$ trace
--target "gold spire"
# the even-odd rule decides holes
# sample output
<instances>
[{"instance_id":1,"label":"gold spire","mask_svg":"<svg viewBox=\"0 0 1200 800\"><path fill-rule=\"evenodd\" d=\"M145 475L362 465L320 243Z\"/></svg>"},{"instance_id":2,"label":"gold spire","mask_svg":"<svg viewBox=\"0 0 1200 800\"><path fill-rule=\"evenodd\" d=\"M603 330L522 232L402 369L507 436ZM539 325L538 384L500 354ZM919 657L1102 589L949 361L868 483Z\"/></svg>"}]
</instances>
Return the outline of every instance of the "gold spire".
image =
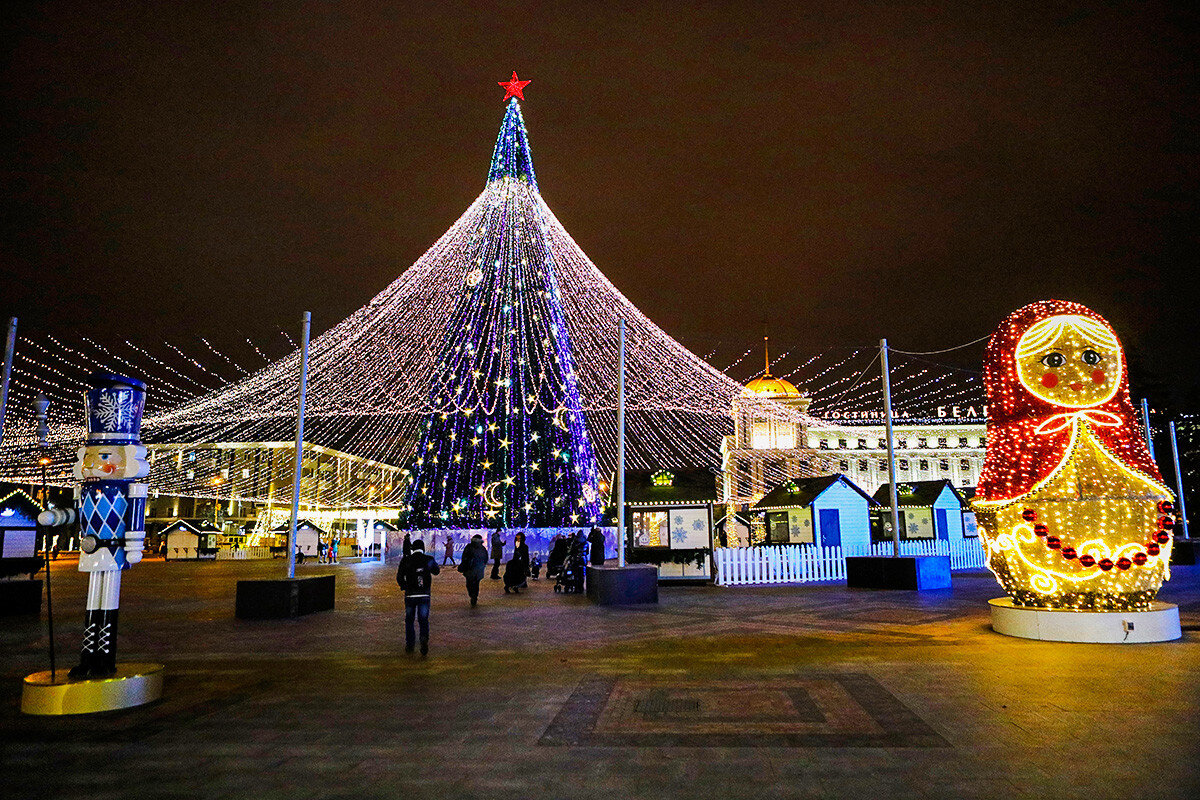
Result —
<instances>
[{"instance_id":1,"label":"gold spire","mask_svg":"<svg viewBox=\"0 0 1200 800\"><path fill-rule=\"evenodd\" d=\"M769 354L769 337L764 334L764 355L765 365L764 378L771 378Z\"/></svg>"}]
</instances>

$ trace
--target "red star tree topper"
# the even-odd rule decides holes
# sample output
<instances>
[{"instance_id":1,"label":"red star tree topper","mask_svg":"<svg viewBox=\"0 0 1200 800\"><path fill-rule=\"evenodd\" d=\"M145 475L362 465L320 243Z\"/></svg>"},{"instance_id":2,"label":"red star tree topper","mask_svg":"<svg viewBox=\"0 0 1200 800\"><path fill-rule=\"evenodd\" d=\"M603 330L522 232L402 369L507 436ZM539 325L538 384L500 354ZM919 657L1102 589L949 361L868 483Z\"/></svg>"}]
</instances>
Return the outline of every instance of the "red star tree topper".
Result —
<instances>
[{"instance_id":1,"label":"red star tree topper","mask_svg":"<svg viewBox=\"0 0 1200 800\"><path fill-rule=\"evenodd\" d=\"M517 73L513 71L511 81L502 82L498 82L498 85L506 90L506 96L502 99L506 102L509 98L514 97L523 101L523 88L532 82L529 80L522 81L518 79Z\"/></svg>"}]
</instances>

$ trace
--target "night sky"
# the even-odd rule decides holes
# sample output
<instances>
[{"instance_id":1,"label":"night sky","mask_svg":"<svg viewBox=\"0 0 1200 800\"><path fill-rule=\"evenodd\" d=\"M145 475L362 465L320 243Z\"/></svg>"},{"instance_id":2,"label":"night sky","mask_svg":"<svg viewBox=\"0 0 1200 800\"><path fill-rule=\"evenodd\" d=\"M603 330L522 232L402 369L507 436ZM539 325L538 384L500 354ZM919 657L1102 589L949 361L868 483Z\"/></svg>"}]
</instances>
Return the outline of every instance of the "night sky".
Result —
<instances>
[{"instance_id":1,"label":"night sky","mask_svg":"<svg viewBox=\"0 0 1200 800\"><path fill-rule=\"evenodd\" d=\"M1136 363L1165 380L1196 384L1198 213L1196 6L1141 3L829 4L485 4L231 3L134 5L100 13L90 4L6 4L0 15L3 113L0 314L20 316L23 333L91 334L102 340L264 340L295 329L301 310L312 309L316 331L325 330L370 299L424 252L480 194L504 107L498 82L517 70L530 84L523 106L542 195L588 255L645 313L691 349L722 367L769 331L779 349L871 345L884 335L899 349L937 350L984 336L1010 311L1037 298L1058 297L1087 303L1114 321Z\"/></svg>"}]
</instances>

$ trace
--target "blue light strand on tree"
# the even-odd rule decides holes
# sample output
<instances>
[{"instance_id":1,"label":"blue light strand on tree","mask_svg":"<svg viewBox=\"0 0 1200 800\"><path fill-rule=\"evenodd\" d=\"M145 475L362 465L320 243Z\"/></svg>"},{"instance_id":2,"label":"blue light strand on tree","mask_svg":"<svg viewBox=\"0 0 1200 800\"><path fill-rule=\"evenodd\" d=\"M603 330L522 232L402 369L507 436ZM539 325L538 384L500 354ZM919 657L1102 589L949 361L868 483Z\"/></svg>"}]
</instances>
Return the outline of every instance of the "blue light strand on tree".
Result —
<instances>
[{"instance_id":1,"label":"blue light strand on tree","mask_svg":"<svg viewBox=\"0 0 1200 800\"><path fill-rule=\"evenodd\" d=\"M471 266L442 341L430 395L430 408L410 471L411 481L402 510L409 527L560 527L599 520L598 466L579 395L570 339L563 315L547 221L543 215L520 106L515 98L509 102L489 171L484 210L457 259Z\"/></svg>"}]
</instances>

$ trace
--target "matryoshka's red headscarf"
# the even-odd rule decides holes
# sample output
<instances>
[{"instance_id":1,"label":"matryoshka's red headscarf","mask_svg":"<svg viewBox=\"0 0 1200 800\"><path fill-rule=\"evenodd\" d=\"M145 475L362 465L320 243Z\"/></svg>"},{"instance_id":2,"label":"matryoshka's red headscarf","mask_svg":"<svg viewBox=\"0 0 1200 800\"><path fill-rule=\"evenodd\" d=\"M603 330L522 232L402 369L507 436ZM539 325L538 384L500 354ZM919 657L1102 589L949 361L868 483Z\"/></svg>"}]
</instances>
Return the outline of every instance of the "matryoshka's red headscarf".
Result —
<instances>
[{"instance_id":1,"label":"matryoshka's red headscarf","mask_svg":"<svg viewBox=\"0 0 1200 800\"><path fill-rule=\"evenodd\" d=\"M1111 325L1097 313L1077 303L1048 299L1027 305L1012 314L1000 324L989 340L984 357L984 381L988 405L985 461L976 495L979 500L1006 500L1024 495L1045 478L1060 464L1070 443L1072 425L1043 424L1052 417L1070 411L1103 412L1107 424L1090 426L1098 439L1115 457L1129 467L1161 483L1161 476L1148 451L1129 393L1127 364L1123 357L1116 393L1108 400L1085 409L1068 409L1034 395L1020 382L1015 351L1024 333L1040 321L1059 315L1076 315L1090 318L1112 331Z\"/></svg>"}]
</instances>

